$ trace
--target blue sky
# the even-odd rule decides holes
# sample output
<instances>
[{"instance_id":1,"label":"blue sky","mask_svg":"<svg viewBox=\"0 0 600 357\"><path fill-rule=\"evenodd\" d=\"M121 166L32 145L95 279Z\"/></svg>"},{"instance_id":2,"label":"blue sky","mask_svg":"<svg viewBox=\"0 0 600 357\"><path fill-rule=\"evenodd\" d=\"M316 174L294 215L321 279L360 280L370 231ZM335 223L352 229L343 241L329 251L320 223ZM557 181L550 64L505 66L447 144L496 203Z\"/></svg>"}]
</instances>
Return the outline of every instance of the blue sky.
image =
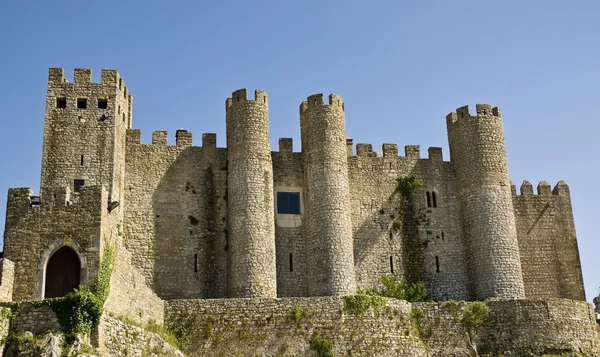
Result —
<instances>
[{"instance_id":1,"label":"blue sky","mask_svg":"<svg viewBox=\"0 0 600 357\"><path fill-rule=\"evenodd\" d=\"M202 132L217 132L219 146L225 146L224 100L237 88L262 89L269 93L271 139L275 150L278 137L293 137L295 150L300 150L298 104L313 93L338 93L345 101L348 136L357 142L372 143L377 150L385 142L420 145L423 155L429 146L443 146L445 160L449 160L445 123L445 114L465 104L490 103L502 109L511 177L518 187L525 178L535 186L542 179L554 185L562 178L570 186L588 301L592 299L600 285L597 230L594 226L600 194L597 186L600 119L597 106L600 95L600 1L407 1L299 1L106 1L98 2L64 1L0 1L0 67L3 73L0 87L0 194L4 196L10 186L39 188L47 67L64 67L69 80L75 67L92 68L94 81L99 81L101 68L118 69L134 97L134 127L142 129L144 142L150 142L152 130L168 130L171 143L176 129L185 128L194 133L194 145L199 145ZM6 214L2 198L0 218ZM0 231L5 229L1 218Z\"/></svg>"}]
</instances>

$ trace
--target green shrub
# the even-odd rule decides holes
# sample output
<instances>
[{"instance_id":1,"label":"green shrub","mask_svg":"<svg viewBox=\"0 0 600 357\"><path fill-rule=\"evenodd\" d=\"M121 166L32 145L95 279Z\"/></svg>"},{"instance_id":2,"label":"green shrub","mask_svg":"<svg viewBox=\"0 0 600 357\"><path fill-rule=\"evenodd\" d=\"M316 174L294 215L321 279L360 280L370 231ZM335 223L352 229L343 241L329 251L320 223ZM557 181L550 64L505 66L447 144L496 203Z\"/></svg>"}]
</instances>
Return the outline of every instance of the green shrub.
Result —
<instances>
[{"instance_id":1,"label":"green shrub","mask_svg":"<svg viewBox=\"0 0 600 357\"><path fill-rule=\"evenodd\" d=\"M413 283L409 285L405 280L398 280L398 278L394 276L381 276L380 280L383 285L382 290L374 287L365 290L364 294L368 295L385 297L405 300L411 302L422 302L426 300L427 293L423 282Z\"/></svg>"},{"instance_id":2,"label":"green shrub","mask_svg":"<svg viewBox=\"0 0 600 357\"><path fill-rule=\"evenodd\" d=\"M382 296L363 294L357 294L353 295L347 295L342 297L344 304L345 308L349 311L355 315L362 315L371 307L377 312L387 305L387 298Z\"/></svg>"},{"instance_id":3,"label":"green shrub","mask_svg":"<svg viewBox=\"0 0 600 357\"><path fill-rule=\"evenodd\" d=\"M403 197L410 198L415 191L423 185L423 180L419 179L413 174L405 175L396 178L397 184L395 192L399 193Z\"/></svg>"}]
</instances>

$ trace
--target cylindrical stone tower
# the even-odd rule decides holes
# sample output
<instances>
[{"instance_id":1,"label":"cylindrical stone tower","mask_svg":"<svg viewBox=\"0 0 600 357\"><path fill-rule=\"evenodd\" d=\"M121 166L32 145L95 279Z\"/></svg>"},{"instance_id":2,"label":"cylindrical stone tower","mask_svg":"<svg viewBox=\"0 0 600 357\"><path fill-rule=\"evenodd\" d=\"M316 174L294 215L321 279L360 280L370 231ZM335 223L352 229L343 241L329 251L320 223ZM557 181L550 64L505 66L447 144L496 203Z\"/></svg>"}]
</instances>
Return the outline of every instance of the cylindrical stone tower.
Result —
<instances>
[{"instance_id":1,"label":"cylindrical stone tower","mask_svg":"<svg viewBox=\"0 0 600 357\"><path fill-rule=\"evenodd\" d=\"M250 298L276 298L276 262L273 190L273 169L270 146L268 124L268 100L267 93L259 90L255 90L255 100L248 100L246 88L234 92L226 102L226 132L227 136L228 188L227 204L228 208L228 247L229 259L228 296Z\"/></svg>"},{"instance_id":2,"label":"cylindrical stone tower","mask_svg":"<svg viewBox=\"0 0 600 357\"><path fill-rule=\"evenodd\" d=\"M333 94L329 96L329 105L324 104L323 94L309 96L300 106L302 151L304 175L304 232L306 244L308 265L308 296L346 295L355 293L356 288L354 268L354 259L348 172L344 106L341 98Z\"/></svg>"},{"instance_id":3,"label":"cylindrical stone tower","mask_svg":"<svg viewBox=\"0 0 600 357\"><path fill-rule=\"evenodd\" d=\"M502 122L499 109L487 104L476 105L477 115L472 117L467 106L462 107L447 116L447 123L451 160L454 165L456 176L456 185L459 198L463 229L465 239L467 264L470 275L470 291L473 299L482 300L491 297L512 298L524 298L524 289L513 207Z\"/></svg>"}]
</instances>

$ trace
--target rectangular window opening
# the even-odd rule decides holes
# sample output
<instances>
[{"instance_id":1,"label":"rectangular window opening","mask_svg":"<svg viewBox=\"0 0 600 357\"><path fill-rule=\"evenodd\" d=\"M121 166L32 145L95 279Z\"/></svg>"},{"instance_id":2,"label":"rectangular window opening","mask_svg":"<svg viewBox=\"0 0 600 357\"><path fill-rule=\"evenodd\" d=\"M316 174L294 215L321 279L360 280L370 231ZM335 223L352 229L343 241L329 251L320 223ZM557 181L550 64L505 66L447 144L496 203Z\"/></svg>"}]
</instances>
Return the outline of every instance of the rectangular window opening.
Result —
<instances>
[{"instance_id":1,"label":"rectangular window opening","mask_svg":"<svg viewBox=\"0 0 600 357\"><path fill-rule=\"evenodd\" d=\"M394 273L393 257L393 256L390 256L390 271L393 275Z\"/></svg>"},{"instance_id":2,"label":"rectangular window opening","mask_svg":"<svg viewBox=\"0 0 600 357\"><path fill-rule=\"evenodd\" d=\"M439 273L440 271L439 259L437 255L435 258L436 268L436 273Z\"/></svg>"},{"instance_id":3,"label":"rectangular window opening","mask_svg":"<svg viewBox=\"0 0 600 357\"><path fill-rule=\"evenodd\" d=\"M107 105L108 101L107 99L98 99L98 108L101 109L107 109Z\"/></svg>"},{"instance_id":4,"label":"rectangular window opening","mask_svg":"<svg viewBox=\"0 0 600 357\"><path fill-rule=\"evenodd\" d=\"M81 155L80 160L80 165L83 166L84 164L84 155Z\"/></svg>"},{"instance_id":5,"label":"rectangular window opening","mask_svg":"<svg viewBox=\"0 0 600 357\"><path fill-rule=\"evenodd\" d=\"M294 214L299 215L301 210L300 209L300 192L277 192L277 214Z\"/></svg>"},{"instance_id":6,"label":"rectangular window opening","mask_svg":"<svg viewBox=\"0 0 600 357\"><path fill-rule=\"evenodd\" d=\"M56 101L56 107L59 108L63 109L66 108L66 98L57 98Z\"/></svg>"},{"instance_id":7,"label":"rectangular window opening","mask_svg":"<svg viewBox=\"0 0 600 357\"><path fill-rule=\"evenodd\" d=\"M77 179L75 180L74 181L74 191L76 192L80 192L84 185L85 185L85 181L83 180Z\"/></svg>"},{"instance_id":8,"label":"rectangular window opening","mask_svg":"<svg viewBox=\"0 0 600 357\"><path fill-rule=\"evenodd\" d=\"M197 263L197 254L194 254L194 271L195 273L198 272Z\"/></svg>"},{"instance_id":9,"label":"rectangular window opening","mask_svg":"<svg viewBox=\"0 0 600 357\"><path fill-rule=\"evenodd\" d=\"M293 256L291 252L289 255L289 266L290 272L293 272Z\"/></svg>"},{"instance_id":10,"label":"rectangular window opening","mask_svg":"<svg viewBox=\"0 0 600 357\"><path fill-rule=\"evenodd\" d=\"M86 109L87 107L87 99L85 98L78 98L77 101L77 108L80 109Z\"/></svg>"}]
</instances>

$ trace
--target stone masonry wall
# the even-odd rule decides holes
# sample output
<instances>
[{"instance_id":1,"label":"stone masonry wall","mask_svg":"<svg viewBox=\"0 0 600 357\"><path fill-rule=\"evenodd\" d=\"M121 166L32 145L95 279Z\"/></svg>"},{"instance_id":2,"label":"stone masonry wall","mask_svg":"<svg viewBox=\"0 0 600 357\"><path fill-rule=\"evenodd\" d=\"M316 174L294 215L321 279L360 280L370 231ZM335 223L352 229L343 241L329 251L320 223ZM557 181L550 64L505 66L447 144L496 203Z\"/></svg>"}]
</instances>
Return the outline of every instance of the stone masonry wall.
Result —
<instances>
[{"instance_id":1,"label":"stone masonry wall","mask_svg":"<svg viewBox=\"0 0 600 357\"><path fill-rule=\"evenodd\" d=\"M55 251L64 246L70 247L78 255L81 264L80 283L85 287L96 279L101 247L101 230L103 220L108 215L106 205L108 198L108 193L99 186L86 186L78 193L70 193L68 189L47 189L41 197L42 202L41 206L30 206L31 188L9 189L4 257L15 262L15 274L18 278L14 280L13 300L17 301L42 298L44 294L45 272L47 262Z\"/></svg>"},{"instance_id":2,"label":"stone masonry wall","mask_svg":"<svg viewBox=\"0 0 600 357\"><path fill-rule=\"evenodd\" d=\"M523 276L525 288L525 293L528 298L547 298L556 297L580 300L585 300L585 295L578 250L574 227L572 211L568 186L562 180L552 190L549 184L543 181L539 184L535 195L531 184L526 181L521 185L519 196L514 189L513 201Z\"/></svg>"},{"instance_id":3,"label":"stone masonry wall","mask_svg":"<svg viewBox=\"0 0 600 357\"><path fill-rule=\"evenodd\" d=\"M122 321L105 315L102 317L99 328L101 347L103 351L103 355L114 356L174 356L183 357L184 355L178 350L164 341L159 335L148 331L140 327L128 324Z\"/></svg>"},{"instance_id":4,"label":"stone masonry wall","mask_svg":"<svg viewBox=\"0 0 600 357\"><path fill-rule=\"evenodd\" d=\"M115 253L115 263L110 283L110 291L109 296L105 304L106 311L117 316L129 316L143 323L146 323L151 320L156 322L162 324L164 320L164 303L146 284L145 277L134 268L131 264L131 254L125 249L117 249Z\"/></svg>"},{"instance_id":5,"label":"stone masonry wall","mask_svg":"<svg viewBox=\"0 0 600 357\"><path fill-rule=\"evenodd\" d=\"M189 140L178 139L175 145L167 145L167 132L161 131L154 132L152 145L140 144L140 130L128 130L126 184L123 230L126 248L132 253L132 264L145 276L148 283L161 298L211 298L227 296L227 238L226 149L216 149L216 134L203 134L202 147L191 147L191 133L186 133Z\"/></svg>"},{"instance_id":6,"label":"stone masonry wall","mask_svg":"<svg viewBox=\"0 0 600 357\"><path fill-rule=\"evenodd\" d=\"M371 144L356 144L357 155L348 158L349 168L354 249L357 285L362 289L378 285L382 275L394 275L410 281L423 281L431 298L442 300L467 298L467 276L464 263L462 233L452 163L442 161L441 148L429 148L429 157L421 160L419 146L405 146L405 156L398 156L397 144L383 144L381 157L373 152ZM411 218L417 225L417 230L411 234L394 228L394 221L400 219L398 203L401 197L394 193L397 183L397 177L413 174L423 181L423 186L411 198L414 214ZM428 207L426 192L436 192L436 207Z\"/></svg>"},{"instance_id":7,"label":"stone masonry wall","mask_svg":"<svg viewBox=\"0 0 600 357\"><path fill-rule=\"evenodd\" d=\"M312 298L193 300L174 300L166 302L166 322L174 328L185 328L191 343L185 352L190 356L248 356L272 356L278 354L288 356L317 356L310 341L318 337L332 342L336 353L357 356L466 356L472 353L464 326L461 322L467 303L413 303L390 299L385 307L377 311L370 309L361 315L356 315L345 307L342 299L334 297L314 297ZM480 355L527 356L562 352L580 356L589 356L599 352L594 315L590 304L569 300L538 300L487 301L491 312L478 332L477 346Z\"/></svg>"},{"instance_id":8,"label":"stone masonry wall","mask_svg":"<svg viewBox=\"0 0 600 357\"><path fill-rule=\"evenodd\" d=\"M303 215L281 215L276 212L275 219L276 252L277 258L277 297L307 296L307 274L308 268L307 257L305 249L305 240L302 233L303 227ZM292 139L279 139L279 152L272 152L274 183L274 193L281 191L297 192L303 187L302 154L292 152Z\"/></svg>"},{"instance_id":9,"label":"stone masonry wall","mask_svg":"<svg viewBox=\"0 0 600 357\"><path fill-rule=\"evenodd\" d=\"M0 258L0 302L5 302L12 301L13 288L14 284L14 263L6 258Z\"/></svg>"}]
</instances>

